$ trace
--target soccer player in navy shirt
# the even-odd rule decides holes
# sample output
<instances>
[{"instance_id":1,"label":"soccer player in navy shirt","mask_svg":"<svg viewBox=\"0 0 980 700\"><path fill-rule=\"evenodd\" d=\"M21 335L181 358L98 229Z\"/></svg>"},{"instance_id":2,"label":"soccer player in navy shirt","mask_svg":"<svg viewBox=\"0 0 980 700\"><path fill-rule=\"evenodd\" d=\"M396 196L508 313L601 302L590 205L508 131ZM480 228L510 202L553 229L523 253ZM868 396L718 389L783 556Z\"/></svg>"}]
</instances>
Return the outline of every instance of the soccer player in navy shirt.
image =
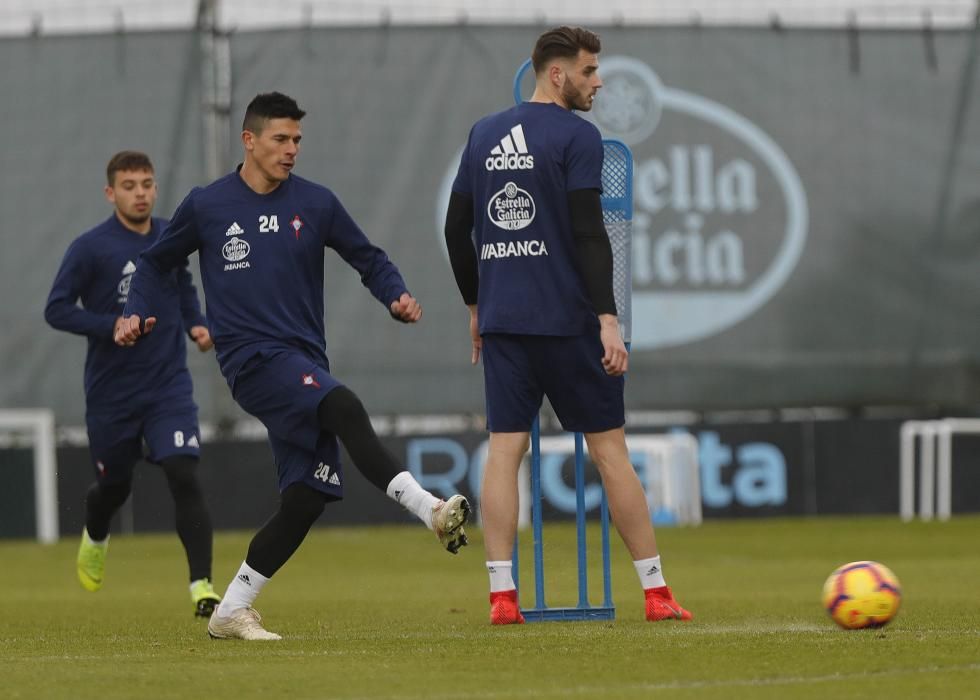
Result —
<instances>
[{"instance_id":1,"label":"soccer player in navy shirt","mask_svg":"<svg viewBox=\"0 0 980 700\"><path fill-rule=\"evenodd\" d=\"M279 477L280 508L253 538L246 557L208 625L213 638L277 639L281 636L264 629L252 605L260 590L300 545L327 502L343 497L343 473L339 459L339 437L359 470L376 486L420 518L452 554L467 542L463 527L471 508L460 494L443 501L426 492L381 444L358 397L331 374L324 337L324 254L328 246L359 272L364 284L398 322L413 323L421 319L421 307L384 251L371 244L331 190L292 174L302 139L300 121L305 114L292 98L278 92L257 95L246 109L242 134L244 161L239 169L203 188L194 189L181 204L159 242L141 256L132 284L124 322L116 332L116 342L130 345L155 326L161 279L181 260L197 249L218 361L237 403L267 426Z\"/></svg>"},{"instance_id":2,"label":"soccer player in navy shirt","mask_svg":"<svg viewBox=\"0 0 980 700\"><path fill-rule=\"evenodd\" d=\"M208 325L201 311L185 258L162 282L157 328L152 340L130 351L116 346L112 336L120 324L137 257L158 238L167 221L151 217L157 193L152 163L146 154L125 150L113 156L108 165L105 195L115 210L108 219L76 239L67 250L46 304L45 318L52 327L88 337L88 349L85 366L86 422L96 479L86 494L86 522L77 559L78 580L89 591L100 590L103 581L111 518L130 494L134 467L143 455L143 441L148 447L147 461L161 466L175 503L176 529L185 550L190 571L191 595L196 615L209 617L219 599L211 584L212 525L197 475L200 446L197 412L186 362L186 337L190 337L202 352L212 348Z\"/></svg>"},{"instance_id":3,"label":"soccer player in navy shirt","mask_svg":"<svg viewBox=\"0 0 980 700\"><path fill-rule=\"evenodd\" d=\"M645 593L646 619L691 619L666 586L645 495L630 461L625 439L624 384L628 355L620 334L612 283L613 260L600 202L603 147L598 129L572 111L588 111L601 84L598 72L599 36L583 28L560 27L541 34L531 55L537 83L530 101L480 119L471 130L452 189L444 231L454 274L469 312L473 363L478 362L482 351L490 442L480 500L490 585L491 624L523 623L513 579L511 555L518 519L518 470L529 443L529 430L546 394L564 429L583 433L608 495L612 518L631 555Z\"/></svg>"}]
</instances>

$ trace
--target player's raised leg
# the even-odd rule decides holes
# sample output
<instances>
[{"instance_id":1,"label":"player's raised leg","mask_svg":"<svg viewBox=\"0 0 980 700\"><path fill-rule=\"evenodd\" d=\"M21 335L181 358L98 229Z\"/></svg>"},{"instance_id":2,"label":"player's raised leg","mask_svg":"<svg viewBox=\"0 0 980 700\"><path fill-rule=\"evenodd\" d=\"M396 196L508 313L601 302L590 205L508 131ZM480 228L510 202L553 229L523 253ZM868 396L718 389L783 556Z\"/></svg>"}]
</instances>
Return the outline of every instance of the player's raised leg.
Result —
<instances>
[{"instance_id":1,"label":"player's raised leg","mask_svg":"<svg viewBox=\"0 0 980 700\"><path fill-rule=\"evenodd\" d=\"M518 472L529 443L529 434L525 432L496 433L490 433L488 455L483 476L480 502L487 560L486 564L490 579L490 617L492 625L524 623L520 610L515 583L512 577L512 553L518 525L519 496L518 491Z\"/></svg>"},{"instance_id":2,"label":"player's raised leg","mask_svg":"<svg viewBox=\"0 0 980 700\"><path fill-rule=\"evenodd\" d=\"M631 555L645 595L646 618L651 621L670 619L691 620L693 615L678 604L665 581L654 531L643 487L630 461L623 428L617 428L609 431L585 434L590 456L599 470L608 498L611 518Z\"/></svg>"},{"instance_id":3,"label":"player's raised leg","mask_svg":"<svg viewBox=\"0 0 980 700\"><path fill-rule=\"evenodd\" d=\"M357 469L375 486L415 515L430 529L434 531L442 546L454 555L468 542L463 526L467 522L471 508L466 498L457 494L443 501L423 488L410 472L406 470L384 446L376 435L364 406L355 393L345 386L339 386L327 394L319 404L317 414L320 427L338 438L344 445Z\"/></svg>"}]
</instances>

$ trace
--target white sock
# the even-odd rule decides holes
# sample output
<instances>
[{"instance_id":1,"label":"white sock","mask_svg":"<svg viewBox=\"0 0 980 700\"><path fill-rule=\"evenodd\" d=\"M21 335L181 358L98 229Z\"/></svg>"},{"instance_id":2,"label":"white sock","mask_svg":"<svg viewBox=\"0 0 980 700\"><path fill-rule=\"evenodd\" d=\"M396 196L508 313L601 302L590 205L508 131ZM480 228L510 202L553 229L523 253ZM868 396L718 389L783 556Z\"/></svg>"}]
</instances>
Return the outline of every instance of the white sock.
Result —
<instances>
[{"instance_id":1,"label":"white sock","mask_svg":"<svg viewBox=\"0 0 980 700\"><path fill-rule=\"evenodd\" d=\"M235 611L242 608L250 607L264 586L270 579L260 574L243 562L237 574L228 587L218 608L217 613L220 617L228 617Z\"/></svg>"},{"instance_id":2,"label":"white sock","mask_svg":"<svg viewBox=\"0 0 980 700\"><path fill-rule=\"evenodd\" d=\"M643 590L651 588L661 587L666 585L664 577L662 572L660 556L658 556L633 562L640 580Z\"/></svg>"},{"instance_id":3,"label":"white sock","mask_svg":"<svg viewBox=\"0 0 980 700\"><path fill-rule=\"evenodd\" d=\"M512 561L509 560L505 561L487 561L486 564L490 579L490 592L494 593L502 591L506 591L515 590L516 587L512 577Z\"/></svg>"},{"instance_id":4,"label":"white sock","mask_svg":"<svg viewBox=\"0 0 980 700\"><path fill-rule=\"evenodd\" d=\"M386 491L387 495L418 517L429 529L433 529L432 520L432 508L438 504L440 500L427 491L423 489L409 471L402 471L395 476L389 484Z\"/></svg>"}]
</instances>

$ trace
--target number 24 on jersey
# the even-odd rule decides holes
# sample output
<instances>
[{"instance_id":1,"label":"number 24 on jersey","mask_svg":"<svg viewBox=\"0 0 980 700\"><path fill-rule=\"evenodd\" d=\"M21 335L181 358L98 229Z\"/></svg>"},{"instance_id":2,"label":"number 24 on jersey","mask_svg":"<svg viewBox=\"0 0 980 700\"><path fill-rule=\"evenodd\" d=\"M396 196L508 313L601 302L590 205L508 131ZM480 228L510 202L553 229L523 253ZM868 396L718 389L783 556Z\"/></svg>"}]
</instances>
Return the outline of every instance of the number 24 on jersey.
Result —
<instances>
[{"instance_id":1,"label":"number 24 on jersey","mask_svg":"<svg viewBox=\"0 0 980 700\"><path fill-rule=\"evenodd\" d=\"M259 233L275 232L279 231L278 215L259 215Z\"/></svg>"}]
</instances>

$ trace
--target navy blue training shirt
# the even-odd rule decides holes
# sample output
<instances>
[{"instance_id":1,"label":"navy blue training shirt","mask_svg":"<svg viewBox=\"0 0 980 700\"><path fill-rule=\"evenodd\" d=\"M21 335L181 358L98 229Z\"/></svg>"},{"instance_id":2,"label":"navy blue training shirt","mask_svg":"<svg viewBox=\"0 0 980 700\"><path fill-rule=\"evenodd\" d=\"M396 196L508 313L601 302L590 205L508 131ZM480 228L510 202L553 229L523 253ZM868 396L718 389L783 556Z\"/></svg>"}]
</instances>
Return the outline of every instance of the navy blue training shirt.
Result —
<instances>
[{"instance_id":1,"label":"navy blue training shirt","mask_svg":"<svg viewBox=\"0 0 980 700\"><path fill-rule=\"evenodd\" d=\"M157 325L148 341L129 348L117 346L113 339L115 320L122 315L139 255L159 238L167 221L153 217L150 232L143 236L128 229L113 214L107 220L78 237L68 248L54 281L45 309L45 318L53 328L86 336L88 341L84 380L88 411L110 412L116 408L126 409L135 396L145 396L148 388L170 385L176 375L186 376L187 392L191 391L190 377L186 367L186 332L195 326L206 326L185 257L177 262L176 269L161 280Z\"/></svg>"},{"instance_id":2,"label":"navy blue training shirt","mask_svg":"<svg viewBox=\"0 0 980 700\"><path fill-rule=\"evenodd\" d=\"M479 120L471 130L452 189L473 199L474 230L479 269L478 317L481 333L506 333L567 336L581 334L599 325L575 262L575 247L569 213L568 192L592 188L600 191L603 156L602 138L594 125L556 104L526 102Z\"/></svg>"},{"instance_id":3,"label":"navy blue training shirt","mask_svg":"<svg viewBox=\"0 0 980 700\"><path fill-rule=\"evenodd\" d=\"M240 367L257 351L272 348L297 349L314 358L325 357L324 302L324 249L329 246L360 273L361 281L386 308L408 290L398 270L383 251L372 244L329 189L292 174L269 194L255 193L236 171L204 187L193 189L178 208L159 241L140 257L124 314L137 314L142 318L155 315L159 307L158 290L165 273L194 250L198 251L211 333L221 371L231 386Z\"/></svg>"}]
</instances>

